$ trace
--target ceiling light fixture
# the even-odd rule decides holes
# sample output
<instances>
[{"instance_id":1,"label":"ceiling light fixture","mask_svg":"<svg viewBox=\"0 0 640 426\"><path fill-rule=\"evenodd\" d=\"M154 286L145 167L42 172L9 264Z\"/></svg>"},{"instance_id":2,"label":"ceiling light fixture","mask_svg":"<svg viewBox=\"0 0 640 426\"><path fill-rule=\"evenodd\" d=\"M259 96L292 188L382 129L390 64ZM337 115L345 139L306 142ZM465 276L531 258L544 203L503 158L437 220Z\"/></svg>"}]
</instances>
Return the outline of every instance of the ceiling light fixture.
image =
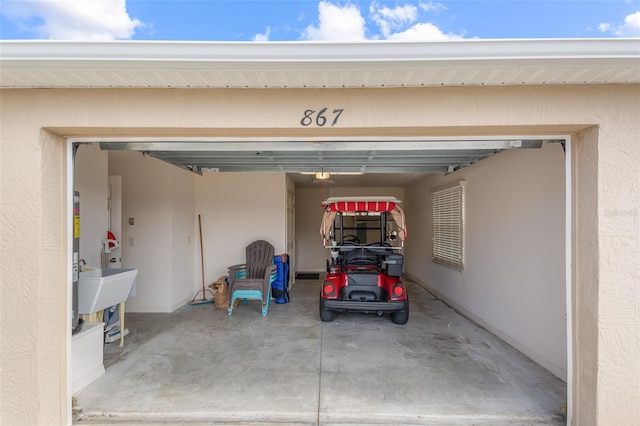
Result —
<instances>
[{"instance_id":1,"label":"ceiling light fixture","mask_svg":"<svg viewBox=\"0 0 640 426\"><path fill-rule=\"evenodd\" d=\"M315 173L315 179L318 180L329 180L330 178L330 173L328 172L321 171Z\"/></svg>"},{"instance_id":2,"label":"ceiling light fixture","mask_svg":"<svg viewBox=\"0 0 640 426\"><path fill-rule=\"evenodd\" d=\"M364 172L337 172L333 171L335 172L324 172L326 176L327 175L333 176L342 175L348 175L355 176L364 175ZM298 172L299 174L304 175L310 175L315 177L317 173L318 174L320 174L323 172L309 172L301 171L303 172Z\"/></svg>"}]
</instances>

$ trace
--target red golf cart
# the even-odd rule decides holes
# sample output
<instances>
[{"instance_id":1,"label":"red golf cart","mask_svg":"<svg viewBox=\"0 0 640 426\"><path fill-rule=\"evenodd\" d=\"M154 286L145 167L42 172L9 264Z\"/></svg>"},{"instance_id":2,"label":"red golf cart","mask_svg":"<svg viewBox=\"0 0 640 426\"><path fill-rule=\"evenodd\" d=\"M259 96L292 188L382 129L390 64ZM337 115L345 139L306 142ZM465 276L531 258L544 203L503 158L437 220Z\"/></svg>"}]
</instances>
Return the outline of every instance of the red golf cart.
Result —
<instances>
[{"instance_id":1,"label":"red golf cart","mask_svg":"<svg viewBox=\"0 0 640 426\"><path fill-rule=\"evenodd\" d=\"M394 197L332 197L322 203L324 210L320 231L324 247L330 249L331 259L327 261L327 271L322 287L319 306L320 319L326 323L335 319L335 312L363 312L376 313L380 316L389 312L392 322L398 324L406 324L409 316L409 301L405 286L401 278L403 267L403 255L400 253L407 235L407 230L403 210L399 207L400 201Z\"/></svg>"}]
</instances>

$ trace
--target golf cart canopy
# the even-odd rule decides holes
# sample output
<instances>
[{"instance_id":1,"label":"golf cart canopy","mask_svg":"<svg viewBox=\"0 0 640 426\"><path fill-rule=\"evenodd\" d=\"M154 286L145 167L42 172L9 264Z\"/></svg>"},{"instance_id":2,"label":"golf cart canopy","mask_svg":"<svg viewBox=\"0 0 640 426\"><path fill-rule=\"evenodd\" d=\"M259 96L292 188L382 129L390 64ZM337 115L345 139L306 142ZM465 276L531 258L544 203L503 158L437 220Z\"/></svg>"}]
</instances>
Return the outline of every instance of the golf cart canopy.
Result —
<instances>
[{"instance_id":1,"label":"golf cart canopy","mask_svg":"<svg viewBox=\"0 0 640 426\"><path fill-rule=\"evenodd\" d=\"M368 197L331 197L322 202L324 210L320 231L320 234L324 245L330 244L331 236L331 232L337 213L377 213L386 212L390 213L397 228L398 235L401 242L405 242L407 235L407 230L404 213L399 206L401 201L394 197L384 196L370 196Z\"/></svg>"}]
</instances>

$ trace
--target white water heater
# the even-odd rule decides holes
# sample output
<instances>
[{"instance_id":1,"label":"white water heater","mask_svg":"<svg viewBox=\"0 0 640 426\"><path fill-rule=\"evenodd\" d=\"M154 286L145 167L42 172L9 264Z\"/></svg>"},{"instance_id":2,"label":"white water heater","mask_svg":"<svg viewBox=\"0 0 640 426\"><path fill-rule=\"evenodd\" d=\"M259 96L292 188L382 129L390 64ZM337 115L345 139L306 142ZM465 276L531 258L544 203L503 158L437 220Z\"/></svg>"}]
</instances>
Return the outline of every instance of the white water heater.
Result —
<instances>
[{"instance_id":1,"label":"white water heater","mask_svg":"<svg viewBox=\"0 0 640 426\"><path fill-rule=\"evenodd\" d=\"M79 332L81 328L80 323L80 319L78 309L78 286L80 269L79 260L80 232L80 197L78 191L74 191L73 204L73 222L72 226L73 238L72 267L72 294L72 334Z\"/></svg>"}]
</instances>

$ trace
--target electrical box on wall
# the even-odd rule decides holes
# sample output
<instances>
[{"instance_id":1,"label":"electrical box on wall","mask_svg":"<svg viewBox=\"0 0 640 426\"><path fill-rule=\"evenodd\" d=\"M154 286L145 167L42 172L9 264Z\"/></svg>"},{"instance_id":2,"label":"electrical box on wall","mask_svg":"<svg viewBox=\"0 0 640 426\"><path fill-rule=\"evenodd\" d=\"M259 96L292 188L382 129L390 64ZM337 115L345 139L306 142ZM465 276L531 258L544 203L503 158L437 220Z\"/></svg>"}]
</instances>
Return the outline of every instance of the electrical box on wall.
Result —
<instances>
[{"instance_id":1,"label":"electrical box on wall","mask_svg":"<svg viewBox=\"0 0 640 426\"><path fill-rule=\"evenodd\" d=\"M129 218L128 221L130 226L134 226L135 224L135 218Z\"/></svg>"}]
</instances>

